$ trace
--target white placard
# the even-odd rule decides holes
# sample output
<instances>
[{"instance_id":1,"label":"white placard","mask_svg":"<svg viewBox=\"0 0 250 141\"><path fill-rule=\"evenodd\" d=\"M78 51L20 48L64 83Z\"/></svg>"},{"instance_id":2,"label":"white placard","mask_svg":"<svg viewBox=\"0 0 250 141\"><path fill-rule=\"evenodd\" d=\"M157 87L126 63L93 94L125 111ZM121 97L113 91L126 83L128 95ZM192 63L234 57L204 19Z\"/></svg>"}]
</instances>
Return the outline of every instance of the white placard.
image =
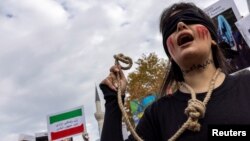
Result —
<instances>
[{"instance_id":1,"label":"white placard","mask_svg":"<svg viewBox=\"0 0 250 141\"><path fill-rule=\"evenodd\" d=\"M241 19L235 23L237 27L240 31L241 33L248 45L249 48L250 46L250 14L245 17Z\"/></svg>"}]
</instances>

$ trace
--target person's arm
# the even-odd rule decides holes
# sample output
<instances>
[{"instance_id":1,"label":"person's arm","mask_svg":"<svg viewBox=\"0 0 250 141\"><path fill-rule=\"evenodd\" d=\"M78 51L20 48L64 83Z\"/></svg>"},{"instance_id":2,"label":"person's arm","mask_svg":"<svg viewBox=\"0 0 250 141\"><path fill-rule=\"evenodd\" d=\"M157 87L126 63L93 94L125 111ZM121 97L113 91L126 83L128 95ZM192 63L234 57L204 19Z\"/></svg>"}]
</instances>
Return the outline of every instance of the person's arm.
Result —
<instances>
[{"instance_id":1,"label":"person's arm","mask_svg":"<svg viewBox=\"0 0 250 141\"><path fill-rule=\"evenodd\" d=\"M122 117L120 109L119 109L116 91L110 89L107 85L101 84L100 83L100 87L103 92L105 101L106 101L105 106L105 114L103 127L101 137L101 141L123 141L122 130L122 123L121 121Z\"/></svg>"},{"instance_id":2,"label":"person's arm","mask_svg":"<svg viewBox=\"0 0 250 141\"><path fill-rule=\"evenodd\" d=\"M125 77L120 67L121 66L112 66L110 69L110 74L101 82L100 87L103 92L105 101L106 101L105 106L105 111L104 122L101 137L101 141L123 141L122 128L122 114L119 107L118 103L117 94L117 83L116 76L118 73L121 77L120 82L121 90L123 94L126 88L127 82ZM146 141L156 139L154 129L155 125L152 124L153 114L150 109L149 111L151 112L146 112L145 116L143 116L140 122L137 127L136 132L138 132L139 136L143 137ZM130 135L128 139L125 141L135 141L135 139ZM123 97L124 99L124 94Z\"/></svg>"}]
</instances>

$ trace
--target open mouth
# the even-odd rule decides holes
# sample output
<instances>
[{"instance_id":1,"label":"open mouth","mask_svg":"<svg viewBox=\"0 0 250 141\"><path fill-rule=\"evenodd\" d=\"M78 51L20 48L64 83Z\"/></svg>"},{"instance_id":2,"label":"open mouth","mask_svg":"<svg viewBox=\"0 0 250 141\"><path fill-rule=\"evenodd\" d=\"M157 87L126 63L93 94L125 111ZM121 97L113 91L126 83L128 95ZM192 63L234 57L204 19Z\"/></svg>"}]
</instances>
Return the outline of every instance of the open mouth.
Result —
<instances>
[{"instance_id":1,"label":"open mouth","mask_svg":"<svg viewBox=\"0 0 250 141\"><path fill-rule=\"evenodd\" d=\"M178 37L177 42L178 46L180 46L186 43L190 42L194 40L194 38L191 34L185 33L186 34L182 34Z\"/></svg>"}]
</instances>

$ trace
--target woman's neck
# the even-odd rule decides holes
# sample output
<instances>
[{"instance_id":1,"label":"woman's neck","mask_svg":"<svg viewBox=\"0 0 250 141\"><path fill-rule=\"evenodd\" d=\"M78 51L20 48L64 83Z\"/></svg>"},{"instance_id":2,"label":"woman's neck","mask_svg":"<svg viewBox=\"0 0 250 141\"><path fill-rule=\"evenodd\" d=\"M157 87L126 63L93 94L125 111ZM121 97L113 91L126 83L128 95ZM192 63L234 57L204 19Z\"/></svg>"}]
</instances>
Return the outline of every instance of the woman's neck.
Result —
<instances>
[{"instance_id":1,"label":"woman's neck","mask_svg":"<svg viewBox=\"0 0 250 141\"><path fill-rule=\"evenodd\" d=\"M213 63L209 63L204 67L199 69L195 69L187 73L183 72L184 79L185 83L186 83L192 87L196 93L200 93L205 92L207 91L210 84L210 82L213 76L216 71L216 69ZM224 73L220 73L217 80L215 84L215 88L221 85L225 78L225 74ZM182 87L181 86L180 90L186 93L188 93L190 92L186 89Z\"/></svg>"}]
</instances>

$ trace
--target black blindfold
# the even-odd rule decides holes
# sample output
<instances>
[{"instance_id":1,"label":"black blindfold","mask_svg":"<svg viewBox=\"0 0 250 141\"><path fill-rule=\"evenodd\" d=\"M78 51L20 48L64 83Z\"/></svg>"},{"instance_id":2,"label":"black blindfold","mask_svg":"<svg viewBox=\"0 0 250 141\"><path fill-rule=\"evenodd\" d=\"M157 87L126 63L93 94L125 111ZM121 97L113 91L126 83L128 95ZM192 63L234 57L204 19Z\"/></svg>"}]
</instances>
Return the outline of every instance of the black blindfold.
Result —
<instances>
[{"instance_id":1,"label":"black blindfold","mask_svg":"<svg viewBox=\"0 0 250 141\"><path fill-rule=\"evenodd\" d=\"M217 34L216 29L214 26L214 25L211 20L206 19L204 16L197 11L192 9L188 9L179 12L169 18L165 23L167 23L163 26L162 30L163 44L166 54L169 55L167 48L166 41L169 36L174 32L175 32L177 28L177 24L180 22L183 22L188 25L195 24L201 24L208 28L209 31L213 40L216 41L217 41Z\"/></svg>"}]
</instances>

